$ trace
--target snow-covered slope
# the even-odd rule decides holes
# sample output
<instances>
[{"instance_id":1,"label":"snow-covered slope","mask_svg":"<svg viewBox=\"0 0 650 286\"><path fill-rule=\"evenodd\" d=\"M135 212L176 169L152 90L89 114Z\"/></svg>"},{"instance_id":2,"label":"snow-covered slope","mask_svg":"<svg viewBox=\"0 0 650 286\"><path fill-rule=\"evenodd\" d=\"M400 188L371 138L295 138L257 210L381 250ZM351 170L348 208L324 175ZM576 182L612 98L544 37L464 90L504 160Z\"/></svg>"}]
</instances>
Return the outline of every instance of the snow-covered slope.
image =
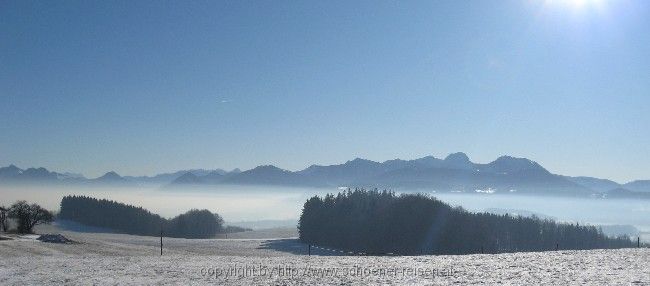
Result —
<instances>
[{"instance_id":1,"label":"snow-covered slope","mask_svg":"<svg viewBox=\"0 0 650 286\"><path fill-rule=\"evenodd\" d=\"M440 285L494 284L500 281L517 285L568 285L579 284L602 285L647 285L650 281L650 249L567 251L486 255L390 257L324 256L333 253L313 248L313 256L306 256L307 247L293 239L220 239L192 240L164 238L164 256L159 255L159 238L112 234L100 234L64 232L67 237L80 243L74 244L55 244L39 242L31 239L0 241L0 285L97 284L232 284L236 285L269 284L433 284Z\"/></svg>"}]
</instances>

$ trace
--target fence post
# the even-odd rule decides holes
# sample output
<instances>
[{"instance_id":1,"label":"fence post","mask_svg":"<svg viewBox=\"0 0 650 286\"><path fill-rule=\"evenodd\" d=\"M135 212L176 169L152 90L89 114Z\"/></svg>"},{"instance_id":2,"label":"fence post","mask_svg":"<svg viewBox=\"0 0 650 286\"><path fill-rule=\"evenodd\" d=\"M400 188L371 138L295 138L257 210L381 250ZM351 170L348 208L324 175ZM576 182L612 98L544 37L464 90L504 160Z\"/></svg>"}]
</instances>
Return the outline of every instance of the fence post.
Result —
<instances>
[{"instance_id":1,"label":"fence post","mask_svg":"<svg viewBox=\"0 0 650 286\"><path fill-rule=\"evenodd\" d=\"M638 236L637 239L637 248L640 248L640 236Z\"/></svg>"},{"instance_id":2,"label":"fence post","mask_svg":"<svg viewBox=\"0 0 650 286\"><path fill-rule=\"evenodd\" d=\"M161 227L160 238L160 254L162 257L163 253L163 232Z\"/></svg>"},{"instance_id":3,"label":"fence post","mask_svg":"<svg viewBox=\"0 0 650 286\"><path fill-rule=\"evenodd\" d=\"M312 255L311 254L311 244L308 244L308 256Z\"/></svg>"},{"instance_id":4,"label":"fence post","mask_svg":"<svg viewBox=\"0 0 650 286\"><path fill-rule=\"evenodd\" d=\"M556 243L556 247L555 250L557 251L559 248L559 243Z\"/></svg>"}]
</instances>

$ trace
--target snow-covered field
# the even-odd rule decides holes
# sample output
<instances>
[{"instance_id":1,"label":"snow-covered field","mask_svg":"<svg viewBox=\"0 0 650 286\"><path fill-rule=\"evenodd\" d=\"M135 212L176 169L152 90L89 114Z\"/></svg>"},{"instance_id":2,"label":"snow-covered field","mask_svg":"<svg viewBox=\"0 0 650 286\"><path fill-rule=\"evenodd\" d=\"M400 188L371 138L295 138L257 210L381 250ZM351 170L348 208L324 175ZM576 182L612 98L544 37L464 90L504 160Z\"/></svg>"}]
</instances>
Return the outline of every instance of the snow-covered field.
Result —
<instances>
[{"instance_id":1,"label":"snow-covered field","mask_svg":"<svg viewBox=\"0 0 650 286\"><path fill-rule=\"evenodd\" d=\"M587 284L592 285L650 285L650 249L570 251L489 255L392 257L335 256L339 254L312 248L312 256L306 256L307 247L293 239L223 239L193 240L164 238L164 256L159 253L159 238L113 234L62 232L66 237L79 242L75 244L55 244L36 241L33 235L0 242L0 285L87 284L228 284L243 285L266 284L278 285L327 284L427 284L444 285L489 284L502 283L520 285L534 284L555 285Z\"/></svg>"}]
</instances>

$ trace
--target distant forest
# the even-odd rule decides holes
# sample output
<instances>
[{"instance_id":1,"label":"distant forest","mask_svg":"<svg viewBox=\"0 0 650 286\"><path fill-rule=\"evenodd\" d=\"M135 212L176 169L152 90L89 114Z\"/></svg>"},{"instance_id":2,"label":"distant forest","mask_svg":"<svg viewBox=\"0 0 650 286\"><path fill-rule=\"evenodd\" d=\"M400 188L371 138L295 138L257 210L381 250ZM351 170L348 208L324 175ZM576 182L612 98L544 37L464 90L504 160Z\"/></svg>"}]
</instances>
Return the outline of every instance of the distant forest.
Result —
<instances>
[{"instance_id":1,"label":"distant forest","mask_svg":"<svg viewBox=\"0 0 650 286\"><path fill-rule=\"evenodd\" d=\"M116 232L136 235L159 236L162 228L164 236L184 238L212 238L218 233L223 232L223 220L219 215L206 210L200 210L194 209L171 219L166 219L141 207L137 207L105 199L99 199L83 196L67 196L62 199L60 211L58 218L77 222L89 226L107 228Z\"/></svg>"},{"instance_id":2,"label":"distant forest","mask_svg":"<svg viewBox=\"0 0 650 286\"><path fill-rule=\"evenodd\" d=\"M472 213L459 208L454 208L432 197L421 194L407 194L397 195L393 192L385 191L357 189L323 197L314 196L305 203L299 222L299 232L300 240L306 243L368 254L386 254L390 253L404 255L435 254L463 254L553 250L557 247L561 249L588 249L633 247L632 241L626 235L615 238L606 237L600 229L593 226L559 223L550 220L484 213Z\"/></svg>"}]
</instances>

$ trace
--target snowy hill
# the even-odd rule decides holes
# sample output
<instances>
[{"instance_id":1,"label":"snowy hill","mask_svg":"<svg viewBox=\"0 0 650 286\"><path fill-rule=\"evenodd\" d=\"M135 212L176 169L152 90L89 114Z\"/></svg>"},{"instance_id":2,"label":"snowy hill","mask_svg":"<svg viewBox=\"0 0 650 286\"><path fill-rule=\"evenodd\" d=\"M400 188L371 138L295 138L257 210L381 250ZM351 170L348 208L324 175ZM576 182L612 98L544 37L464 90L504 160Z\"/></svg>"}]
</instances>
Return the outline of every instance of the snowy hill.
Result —
<instances>
[{"instance_id":1,"label":"snowy hill","mask_svg":"<svg viewBox=\"0 0 650 286\"><path fill-rule=\"evenodd\" d=\"M241 285L314 284L340 285L345 284L428 284L445 285L492 284L503 283L517 285L569 285L576 284L603 285L647 285L650 281L650 273L647 268L650 263L650 249L591 250L587 251L558 251L483 255L379 257L347 256L324 249L312 248L312 256L306 256L307 246L293 239L203 239L193 240L164 238L164 256L159 253L159 238L126 235L65 232L66 237L78 242L77 244L55 244L36 241L29 236L14 240L0 240L0 283L6 285L80 284L158 284L162 285L215 284ZM260 267L268 271L263 275L253 272L243 275L234 274L225 277L228 269L245 269L242 267Z\"/></svg>"}]
</instances>

